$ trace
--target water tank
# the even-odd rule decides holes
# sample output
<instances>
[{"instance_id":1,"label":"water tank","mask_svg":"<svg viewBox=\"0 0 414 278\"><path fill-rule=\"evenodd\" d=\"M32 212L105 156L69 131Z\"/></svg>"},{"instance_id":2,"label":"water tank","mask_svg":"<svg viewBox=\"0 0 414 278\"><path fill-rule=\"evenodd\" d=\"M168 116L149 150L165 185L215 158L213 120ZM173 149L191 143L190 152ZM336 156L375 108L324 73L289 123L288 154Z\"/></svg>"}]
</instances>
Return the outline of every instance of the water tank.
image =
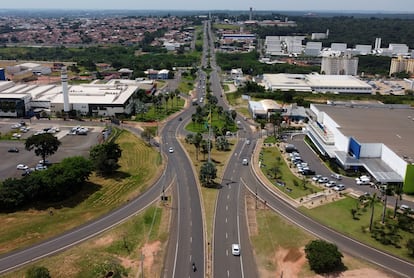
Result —
<instances>
[{"instance_id":1,"label":"water tank","mask_svg":"<svg viewBox=\"0 0 414 278\"><path fill-rule=\"evenodd\" d=\"M0 81L5 81L6 80L5 76L5 72L4 68L0 68Z\"/></svg>"}]
</instances>

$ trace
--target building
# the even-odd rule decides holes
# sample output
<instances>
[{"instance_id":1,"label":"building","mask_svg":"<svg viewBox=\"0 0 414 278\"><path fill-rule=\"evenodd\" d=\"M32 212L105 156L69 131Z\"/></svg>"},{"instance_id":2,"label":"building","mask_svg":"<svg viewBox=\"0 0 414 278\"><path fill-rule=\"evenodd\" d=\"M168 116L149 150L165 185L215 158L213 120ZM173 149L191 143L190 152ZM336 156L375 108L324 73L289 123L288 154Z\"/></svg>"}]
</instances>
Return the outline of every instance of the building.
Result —
<instances>
[{"instance_id":1,"label":"building","mask_svg":"<svg viewBox=\"0 0 414 278\"><path fill-rule=\"evenodd\" d=\"M372 53L372 46L370 45L358 45L360 44L356 45L354 51L353 51L355 55L367 55Z\"/></svg>"},{"instance_id":2,"label":"building","mask_svg":"<svg viewBox=\"0 0 414 278\"><path fill-rule=\"evenodd\" d=\"M264 74L263 76L262 85L268 90L277 91L275 90L288 91L314 92L319 93L337 93L372 94L372 87L367 83L358 79L355 77L347 75L330 75L310 74L306 75L302 74Z\"/></svg>"},{"instance_id":3,"label":"building","mask_svg":"<svg viewBox=\"0 0 414 278\"><path fill-rule=\"evenodd\" d=\"M402 44L390 43L388 48L392 53L394 55L402 55L407 54L409 53L409 49L407 45L406 44Z\"/></svg>"},{"instance_id":4,"label":"building","mask_svg":"<svg viewBox=\"0 0 414 278\"><path fill-rule=\"evenodd\" d=\"M68 85L69 103L70 110L74 110L83 115L100 116L117 116L123 114L131 114L134 110L134 95L141 89L148 91L152 91L156 84L145 81L139 81L119 79L117 80L111 80L104 84L99 84L95 83L79 85ZM48 113L55 114L64 111L64 104L63 89L61 85L39 85L17 84L11 81L0 81L0 117L21 117L32 116L34 112L44 111Z\"/></svg>"},{"instance_id":5,"label":"building","mask_svg":"<svg viewBox=\"0 0 414 278\"><path fill-rule=\"evenodd\" d=\"M336 160L338 164L349 171L358 170L367 171L379 184L403 184L404 193L414 193L414 149L412 145L414 138L414 129L406 127L414 124L414 109L406 105L386 105L378 103L352 103L331 103L326 105L316 104L311 104L310 109L312 116L307 128L308 136L323 155Z\"/></svg>"},{"instance_id":6,"label":"building","mask_svg":"<svg viewBox=\"0 0 414 278\"><path fill-rule=\"evenodd\" d=\"M304 51L304 55L309 56L315 56L313 57L319 56L322 48L322 42L307 42Z\"/></svg>"},{"instance_id":7,"label":"building","mask_svg":"<svg viewBox=\"0 0 414 278\"><path fill-rule=\"evenodd\" d=\"M396 58L391 58L390 72L389 74L391 75L395 73L402 72L407 72L413 74L414 72L414 58L405 58L401 55Z\"/></svg>"},{"instance_id":8,"label":"building","mask_svg":"<svg viewBox=\"0 0 414 278\"><path fill-rule=\"evenodd\" d=\"M330 47L332 51L336 51L345 52L347 49L347 44L345 43L331 43L331 47Z\"/></svg>"},{"instance_id":9,"label":"building","mask_svg":"<svg viewBox=\"0 0 414 278\"><path fill-rule=\"evenodd\" d=\"M249 101L248 106L249 111L252 116L253 119L261 118L262 119L268 119L270 114L276 112L280 112L282 113L284 111L282 106L277 103L276 101L272 100L264 99L266 100L254 101Z\"/></svg>"},{"instance_id":10,"label":"building","mask_svg":"<svg viewBox=\"0 0 414 278\"><path fill-rule=\"evenodd\" d=\"M346 55L342 56L332 56L324 57L322 58L321 69L321 73L329 75L357 75L358 65L358 57L353 57L350 55Z\"/></svg>"}]
</instances>

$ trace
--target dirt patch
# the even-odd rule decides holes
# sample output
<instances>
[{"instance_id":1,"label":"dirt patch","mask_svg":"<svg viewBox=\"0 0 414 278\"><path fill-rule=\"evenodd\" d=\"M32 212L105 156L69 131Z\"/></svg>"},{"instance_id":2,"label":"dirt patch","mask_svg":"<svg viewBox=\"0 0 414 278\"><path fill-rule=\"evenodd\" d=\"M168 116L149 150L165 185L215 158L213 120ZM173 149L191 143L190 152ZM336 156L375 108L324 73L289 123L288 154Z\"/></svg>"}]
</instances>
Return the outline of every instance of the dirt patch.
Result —
<instances>
[{"instance_id":1,"label":"dirt patch","mask_svg":"<svg viewBox=\"0 0 414 278\"><path fill-rule=\"evenodd\" d=\"M279 247L276 251L274 258L277 268L276 273L271 277L298 277L299 273L301 272L302 268L306 262L305 254L303 249L294 248L286 249Z\"/></svg>"},{"instance_id":2,"label":"dirt patch","mask_svg":"<svg viewBox=\"0 0 414 278\"><path fill-rule=\"evenodd\" d=\"M248 224L248 228L250 236L256 236L258 233L257 221L256 214L255 205L255 201L253 197L249 195L246 198L245 202L246 202L247 213L246 215Z\"/></svg>"},{"instance_id":3,"label":"dirt patch","mask_svg":"<svg viewBox=\"0 0 414 278\"><path fill-rule=\"evenodd\" d=\"M143 257L144 255L144 260L143 265L146 273L151 273L151 270L154 264L155 257L156 257L160 249L161 243L160 241L156 241L154 242L145 244L141 250Z\"/></svg>"},{"instance_id":4,"label":"dirt patch","mask_svg":"<svg viewBox=\"0 0 414 278\"><path fill-rule=\"evenodd\" d=\"M98 247L109 246L114 240L113 236L109 235L102 237L95 240L94 245L96 247Z\"/></svg>"}]
</instances>

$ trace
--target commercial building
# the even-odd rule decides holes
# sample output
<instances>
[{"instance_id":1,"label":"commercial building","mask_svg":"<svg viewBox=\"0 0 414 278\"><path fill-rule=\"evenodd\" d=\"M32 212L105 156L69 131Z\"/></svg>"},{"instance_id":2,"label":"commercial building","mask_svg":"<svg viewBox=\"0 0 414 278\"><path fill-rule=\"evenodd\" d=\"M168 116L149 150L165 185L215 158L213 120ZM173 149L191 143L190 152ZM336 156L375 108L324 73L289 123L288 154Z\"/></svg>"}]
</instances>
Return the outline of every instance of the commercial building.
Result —
<instances>
[{"instance_id":1,"label":"commercial building","mask_svg":"<svg viewBox=\"0 0 414 278\"><path fill-rule=\"evenodd\" d=\"M147 91L151 91L156 87L154 82L117 79L119 80L111 80L107 83L103 84L99 84L95 83L79 85L68 85L67 89L68 91L69 110L76 111L82 115L101 116L115 116L123 114L131 114L134 110L134 95L141 89ZM43 111L53 114L63 112L65 103L63 93L63 87L60 85L40 85L18 84L11 81L0 81L0 117L25 117L34 115L35 112Z\"/></svg>"},{"instance_id":2,"label":"commercial building","mask_svg":"<svg viewBox=\"0 0 414 278\"><path fill-rule=\"evenodd\" d=\"M347 75L328 75L310 74L306 75L300 74L264 74L263 76L262 85L268 90L277 91L275 90L288 91L292 91L290 90L305 92L330 93L343 93L366 94L372 94L372 87L367 83L358 79L355 77Z\"/></svg>"},{"instance_id":3,"label":"commercial building","mask_svg":"<svg viewBox=\"0 0 414 278\"><path fill-rule=\"evenodd\" d=\"M308 125L308 135L318 150L324 155L336 160L344 169L353 170L365 170L379 183L403 184L403 188L406 193L414 193L414 149L412 143L414 139L414 129L409 127L414 125L414 109L406 105L387 105L376 103L361 103L352 102L348 103L311 104L310 109L312 115Z\"/></svg>"}]
</instances>

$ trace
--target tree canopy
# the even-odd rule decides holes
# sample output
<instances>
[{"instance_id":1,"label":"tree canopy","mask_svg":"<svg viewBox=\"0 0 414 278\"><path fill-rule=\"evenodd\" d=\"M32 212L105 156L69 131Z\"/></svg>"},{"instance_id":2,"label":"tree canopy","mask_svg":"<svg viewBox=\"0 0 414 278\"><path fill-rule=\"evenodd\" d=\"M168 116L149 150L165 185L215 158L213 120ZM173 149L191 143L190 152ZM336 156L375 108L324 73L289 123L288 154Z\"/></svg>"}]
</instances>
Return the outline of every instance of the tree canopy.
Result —
<instances>
[{"instance_id":1,"label":"tree canopy","mask_svg":"<svg viewBox=\"0 0 414 278\"><path fill-rule=\"evenodd\" d=\"M99 174L104 175L109 175L115 172L119 168L118 161L122 154L122 150L121 150L119 145L111 141L106 143L105 143L94 146L90 151L90 158L93 165L95 169Z\"/></svg>"},{"instance_id":2,"label":"tree canopy","mask_svg":"<svg viewBox=\"0 0 414 278\"><path fill-rule=\"evenodd\" d=\"M55 153L58 149L61 144L61 142L53 135L49 133L43 133L45 134L33 135L28 138L27 139L25 143L25 148L30 151L34 149L36 155L42 157L43 161L45 161L47 157Z\"/></svg>"},{"instance_id":3,"label":"tree canopy","mask_svg":"<svg viewBox=\"0 0 414 278\"><path fill-rule=\"evenodd\" d=\"M305 252L311 269L317 273L327 273L332 271L337 270L343 267L342 258L343 257L342 253L338 250L337 246L331 243L321 240L313 240L305 246Z\"/></svg>"}]
</instances>

